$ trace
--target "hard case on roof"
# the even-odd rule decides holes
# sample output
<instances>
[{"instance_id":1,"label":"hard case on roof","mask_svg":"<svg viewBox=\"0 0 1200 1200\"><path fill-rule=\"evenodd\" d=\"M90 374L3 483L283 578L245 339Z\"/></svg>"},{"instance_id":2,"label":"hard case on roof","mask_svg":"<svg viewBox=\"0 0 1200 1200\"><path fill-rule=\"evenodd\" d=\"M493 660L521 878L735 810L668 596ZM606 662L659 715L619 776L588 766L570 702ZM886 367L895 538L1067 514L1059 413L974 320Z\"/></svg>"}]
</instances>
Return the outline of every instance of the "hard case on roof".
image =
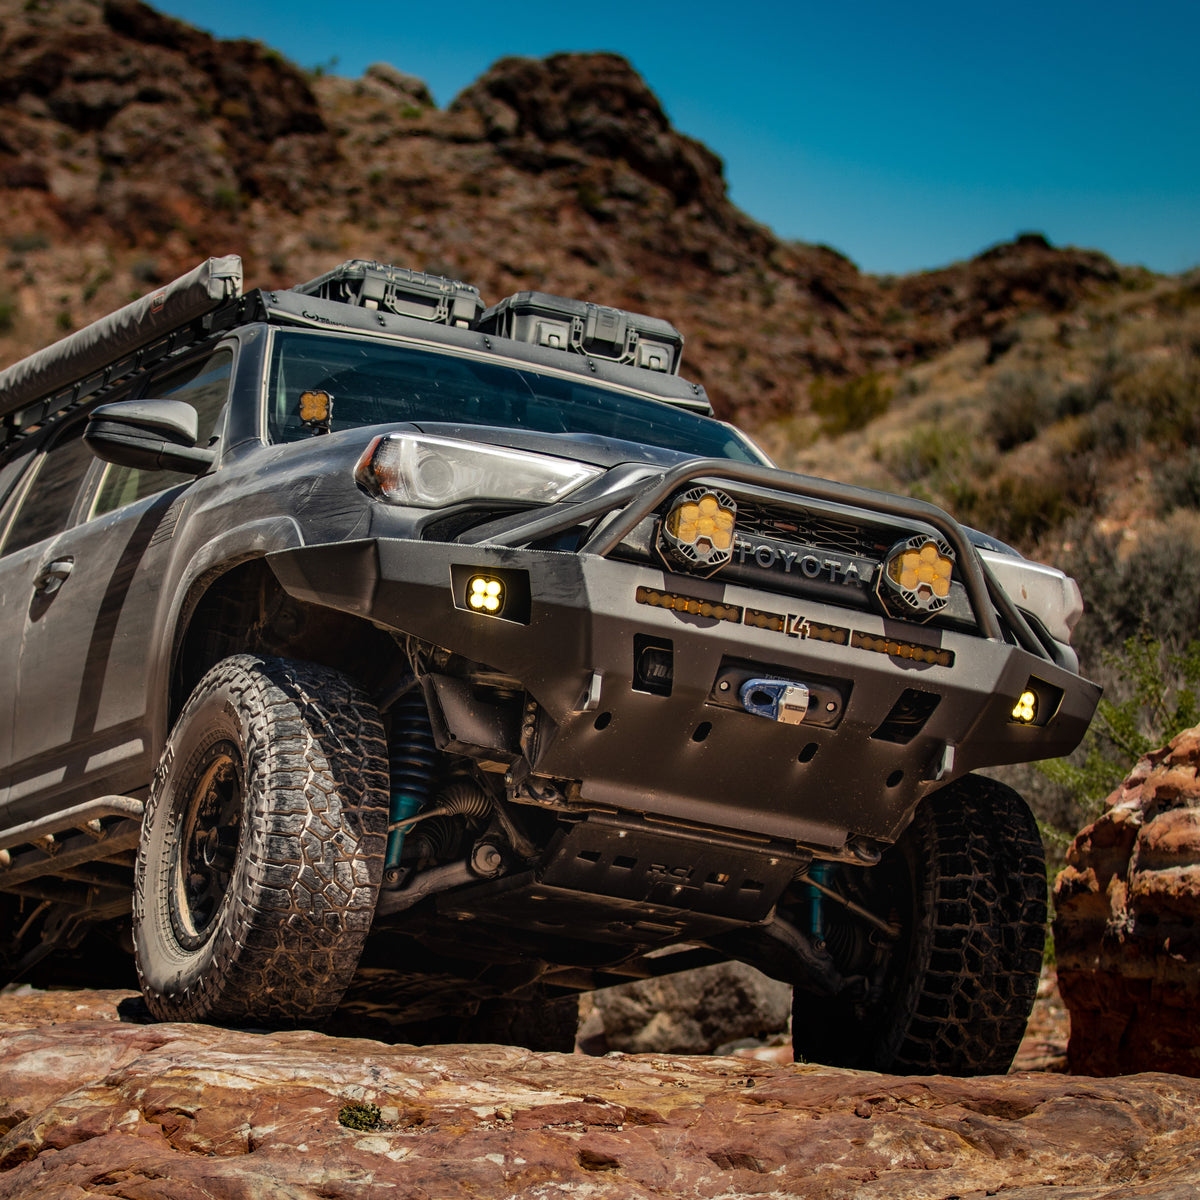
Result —
<instances>
[{"instance_id":1,"label":"hard case on roof","mask_svg":"<svg viewBox=\"0 0 1200 1200\"><path fill-rule=\"evenodd\" d=\"M471 327L484 309L477 287L461 281L366 260L349 260L331 271L291 290L305 294L447 325Z\"/></svg>"},{"instance_id":2,"label":"hard case on roof","mask_svg":"<svg viewBox=\"0 0 1200 1200\"><path fill-rule=\"evenodd\" d=\"M541 292L523 291L506 298L484 312L478 326L482 332L530 343L632 365L657 372L678 374L682 354L683 338L677 329L665 320Z\"/></svg>"}]
</instances>

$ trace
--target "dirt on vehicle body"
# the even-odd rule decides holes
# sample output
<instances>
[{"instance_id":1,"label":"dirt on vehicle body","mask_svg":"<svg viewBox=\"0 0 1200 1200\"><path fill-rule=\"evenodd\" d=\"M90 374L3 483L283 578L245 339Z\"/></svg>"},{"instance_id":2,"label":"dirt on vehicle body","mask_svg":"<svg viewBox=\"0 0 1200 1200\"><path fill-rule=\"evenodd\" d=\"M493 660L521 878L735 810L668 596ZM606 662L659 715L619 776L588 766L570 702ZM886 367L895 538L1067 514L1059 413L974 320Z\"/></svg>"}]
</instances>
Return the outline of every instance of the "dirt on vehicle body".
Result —
<instances>
[{"instance_id":1,"label":"dirt on vehicle body","mask_svg":"<svg viewBox=\"0 0 1200 1200\"><path fill-rule=\"evenodd\" d=\"M1080 739L1098 699L1068 645L1080 604L1076 585L921 502L779 471L736 429L713 420L702 389L678 376L682 339L665 321L538 293L519 293L486 310L470 285L356 260L291 291L242 293L239 260L220 259L0 374L1 719L13 730L0 762L0 942L8 974L51 973L98 937L131 938L145 998L159 1018L308 1024L347 1004L428 1037L505 1037L553 1047L573 1036L572 997L582 990L735 957L793 984L797 1050L846 1064L956 1073L1003 1070L1016 1048L1038 983L1046 886L1037 829L1020 796L974 770L1068 752Z\"/></svg>"}]
</instances>

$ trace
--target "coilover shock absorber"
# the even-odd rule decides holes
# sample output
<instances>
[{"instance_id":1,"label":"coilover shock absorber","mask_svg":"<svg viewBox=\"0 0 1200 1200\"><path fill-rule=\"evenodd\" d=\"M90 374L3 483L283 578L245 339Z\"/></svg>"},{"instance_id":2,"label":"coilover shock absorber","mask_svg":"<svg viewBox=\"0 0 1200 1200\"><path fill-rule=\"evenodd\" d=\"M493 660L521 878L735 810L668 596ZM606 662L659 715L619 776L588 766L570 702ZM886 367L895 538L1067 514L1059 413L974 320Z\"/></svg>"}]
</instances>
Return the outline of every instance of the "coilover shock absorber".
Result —
<instances>
[{"instance_id":1,"label":"coilover shock absorber","mask_svg":"<svg viewBox=\"0 0 1200 1200\"><path fill-rule=\"evenodd\" d=\"M391 794L389 826L393 826L414 816L429 801L436 753L434 738L426 704L420 690L414 689L400 698L393 709L390 749L390 790ZM384 870L391 871L399 866L405 834L404 828L393 828L389 831Z\"/></svg>"}]
</instances>

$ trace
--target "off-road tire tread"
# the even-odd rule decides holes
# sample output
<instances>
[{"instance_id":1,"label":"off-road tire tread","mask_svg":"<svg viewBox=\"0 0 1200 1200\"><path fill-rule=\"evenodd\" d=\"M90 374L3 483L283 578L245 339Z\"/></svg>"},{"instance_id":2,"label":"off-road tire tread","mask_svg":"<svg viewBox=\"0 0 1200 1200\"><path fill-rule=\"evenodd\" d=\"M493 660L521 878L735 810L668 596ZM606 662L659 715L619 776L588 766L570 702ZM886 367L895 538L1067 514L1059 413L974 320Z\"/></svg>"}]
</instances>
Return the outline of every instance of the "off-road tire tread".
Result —
<instances>
[{"instance_id":1,"label":"off-road tire tread","mask_svg":"<svg viewBox=\"0 0 1200 1200\"><path fill-rule=\"evenodd\" d=\"M337 670L310 663L240 653L220 662L204 676L187 702L164 751L147 804L136 872L134 936L140 982L149 1009L157 1019L283 1026L316 1023L334 1010L353 975L372 921L382 876L388 816L387 749L379 713L359 687ZM195 737L192 724L219 705L242 731L247 774L238 862L212 936L197 952L183 951L172 933L164 886L163 830L169 838L172 815L171 765Z\"/></svg>"},{"instance_id":2,"label":"off-road tire tread","mask_svg":"<svg viewBox=\"0 0 1200 1200\"><path fill-rule=\"evenodd\" d=\"M918 969L910 971L899 1020L881 1046L887 1069L895 1072L967 1075L1002 1073L1009 1067L1021 1041L1039 984L1047 915L1047 898L1044 854L1036 823L1020 795L1000 782L979 776L968 776L933 795L914 819L909 846L932 868L917 876L922 894L916 898L922 920L912 947Z\"/></svg>"},{"instance_id":3,"label":"off-road tire tread","mask_svg":"<svg viewBox=\"0 0 1200 1200\"><path fill-rule=\"evenodd\" d=\"M907 1074L979 1075L1006 1072L1020 1044L1039 983L1047 913L1044 855L1036 823L1021 796L1005 784L970 774L925 798L905 833L876 869L906 869L912 882L912 911L880 915L901 919L907 929L880 1003L859 1010L847 997L818 997L798 990L793 1001L793 1046L798 1060L809 1057L831 1065Z\"/></svg>"}]
</instances>

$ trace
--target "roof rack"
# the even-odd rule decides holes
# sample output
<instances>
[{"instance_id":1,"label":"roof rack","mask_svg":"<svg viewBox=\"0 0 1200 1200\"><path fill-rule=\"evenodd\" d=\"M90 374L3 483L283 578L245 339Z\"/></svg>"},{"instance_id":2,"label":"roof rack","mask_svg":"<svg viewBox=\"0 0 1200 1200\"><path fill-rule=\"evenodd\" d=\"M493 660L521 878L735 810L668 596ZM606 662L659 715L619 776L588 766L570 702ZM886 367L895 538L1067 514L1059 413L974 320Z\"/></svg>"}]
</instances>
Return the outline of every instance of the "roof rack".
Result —
<instances>
[{"instance_id":1,"label":"roof rack","mask_svg":"<svg viewBox=\"0 0 1200 1200\"><path fill-rule=\"evenodd\" d=\"M142 369L221 330L254 320L361 331L389 331L394 318L411 335L417 323L446 327L445 338L481 335L527 342L538 352L568 353L586 359L589 370L603 378L645 390L664 402L706 415L713 413L704 389L677 376L683 337L666 321L539 293L518 293L485 312L476 287L462 282L364 260L351 260L309 282L279 292L256 290L244 296L241 258L231 255L210 259L173 281L0 372L0 449Z\"/></svg>"}]
</instances>

